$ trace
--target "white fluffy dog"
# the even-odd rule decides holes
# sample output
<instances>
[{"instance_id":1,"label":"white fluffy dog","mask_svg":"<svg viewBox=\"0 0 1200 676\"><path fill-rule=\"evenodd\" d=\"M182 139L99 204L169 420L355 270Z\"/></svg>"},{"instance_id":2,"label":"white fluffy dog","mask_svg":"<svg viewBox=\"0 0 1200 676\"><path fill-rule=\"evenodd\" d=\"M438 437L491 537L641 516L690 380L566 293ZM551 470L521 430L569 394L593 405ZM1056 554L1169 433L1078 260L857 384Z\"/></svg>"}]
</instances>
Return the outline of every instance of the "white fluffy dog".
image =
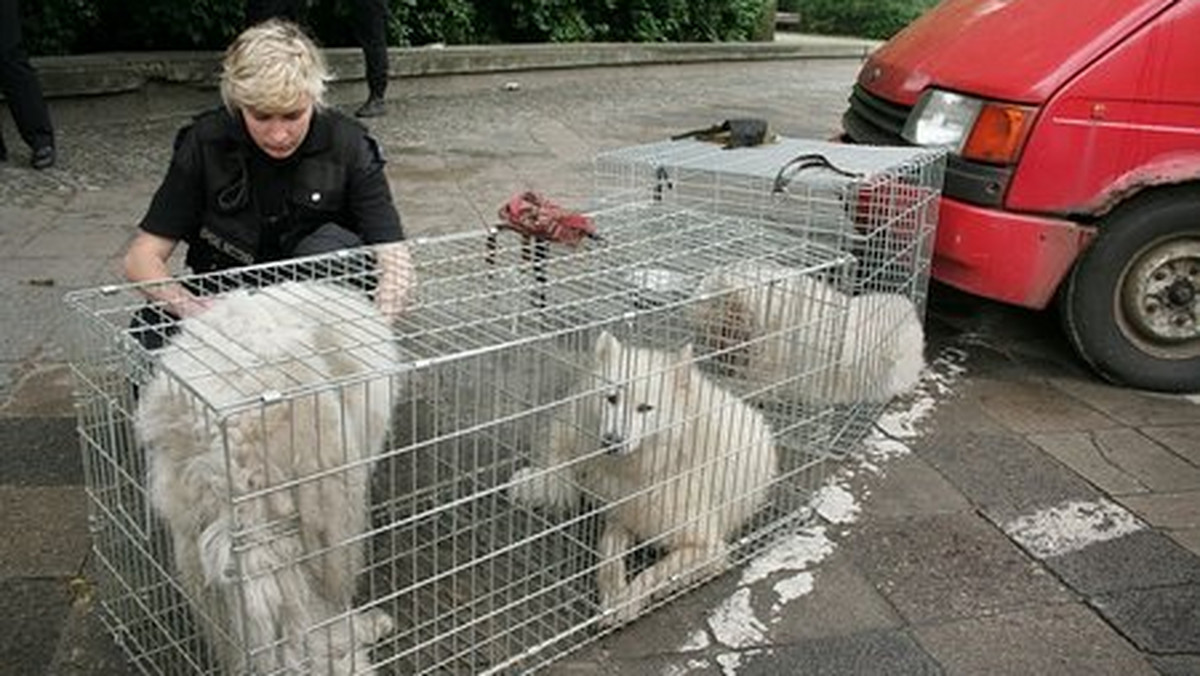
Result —
<instances>
[{"instance_id":1,"label":"white fluffy dog","mask_svg":"<svg viewBox=\"0 0 1200 676\"><path fill-rule=\"evenodd\" d=\"M226 668L234 672L340 674L371 673L368 648L393 630L392 619L379 609L351 613L357 574L363 566L370 458L379 451L389 428L393 394L391 377L400 358L388 324L360 292L316 282L288 282L256 291L239 290L217 299L206 313L181 321L179 333L161 351L158 372L141 392L134 429L148 454L149 500L169 528L179 577Z\"/></svg>"},{"instance_id":2,"label":"white fluffy dog","mask_svg":"<svg viewBox=\"0 0 1200 676\"><path fill-rule=\"evenodd\" d=\"M897 293L872 293L850 296L796 269L762 261L751 261L707 274L697 289L697 295L707 297L691 306L699 344L733 375L745 378L754 389L772 388L763 396L823 404L842 404L858 402L884 402L915 387L925 366L923 325L911 300Z\"/></svg>"},{"instance_id":3,"label":"white fluffy dog","mask_svg":"<svg viewBox=\"0 0 1200 676\"><path fill-rule=\"evenodd\" d=\"M599 541L598 589L607 624L623 623L637 616L651 599L718 573L728 567L729 540L767 500L769 487L779 471L772 431L761 413L706 378L693 363L691 346L672 352L627 346L605 331L595 346L595 371L552 424L544 465L550 472L532 466L514 474L511 497L528 504L570 507L578 500L580 488L606 503L603 531ZM652 543L665 551L660 559L629 580L625 557L638 541Z\"/></svg>"}]
</instances>

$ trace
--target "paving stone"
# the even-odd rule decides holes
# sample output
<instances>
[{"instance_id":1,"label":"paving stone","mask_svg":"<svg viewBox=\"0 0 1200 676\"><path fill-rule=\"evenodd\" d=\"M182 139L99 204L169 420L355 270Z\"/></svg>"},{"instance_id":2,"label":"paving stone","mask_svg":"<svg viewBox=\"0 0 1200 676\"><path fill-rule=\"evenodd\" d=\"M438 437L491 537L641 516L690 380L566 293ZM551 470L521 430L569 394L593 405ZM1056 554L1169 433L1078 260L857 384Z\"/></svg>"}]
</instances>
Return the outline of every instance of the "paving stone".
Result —
<instances>
[{"instance_id":1,"label":"paving stone","mask_svg":"<svg viewBox=\"0 0 1200 676\"><path fill-rule=\"evenodd\" d=\"M950 514L907 519L872 521L861 525L845 544L848 553L865 575L907 621L916 624L973 617L1031 605L1061 603L1070 599L1069 593L1037 563L1027 556L983 518L972 514Z\"/></svg>"},{"instance_id":2,"label":"paving stone","mask_svg":"<svg viewBox=\"0 0 1200 676\"><path fill-rule=\"evenodd\" d=\"M1108 494L1117 495L1146 492L1150 489L1114 463L1106 456L1102 447L1098 445L1092 435L1086 432L1069 432L1067 433L1029 435L1028 440Z\"/></svg>"},{"instance_id":3,"label":"paving stone","mask_svg":"<svg viewBox=\"0 0 1200 676\"><path fill-rule=\"evenodd\" d=\"M1200 583L1200 559L1163 534L1153 530L1143 530L1115 539L1091 544L1075 552L1047 558L1045 562L1067 585L1086 596L1126 590L1193 583Z\"/></svg>"},{"instance_id":4,"label":"paving stone","mask_svg":"<svg viewBox=\"0 0 1200 676\"><path fill-rule=\"evenodd\" d=\"M1181 493L1162 493L1120 497L1119 502L1144 520L1157 527L1174 530L1200 529L1200 490Z\"/></svg>"},{"instance_id":5,"label":"paving stone","mask_svg":"<svg viewBox=\"0 0 1200 676\"><path fill-rule=\"evenodd\" d=\"M1192 529L1175 531L1168 532L1171 538L1197 556L1200 556L1200 528L1196 529Z\"/></svg>"},{"instance_id":6,"label":"paving stone","mask_svg":"<svg viewBox=\"0 0 1200 676\"><path fill-rule=\"evenodd\" d=\"M908 676L936 675L943 673L937 663L907 634L899 631L886 631L827 638L774 647L767 655L751 656L724 673L735 673L741 676L793 676L797 674L808 676L843 676L847 674L863 676L904 674Z\"/></svg>"},{"instance_id":7,"label":"paving stone","mask_svg":"<svg viewBox=\"0 0 1200 676\"><path fill-rule=\"evenodd\" d=\"M1053 674L1057 676L1153 676L1156 672L1142 655L1086 606L1072 603L1028 609L913 629L917 640L944 668L947 675L1027 676L1031 674Z\"/></svg>"},{"instance_id":8,"label":"paving stone","mask_svg":"<svg viewBox=\"0 0 1200 676\"><path fill-rule=\"evenodd\" d=\"M882 476L865 475L853 493L861 496L860 505L863 511L882 518L912 516L969 511L972 507L969 501L948 481L923 459L914 454L890 460L884 467Z\"/></svg>"},{"instance_id":9,"label":"paving stone","mask_svg":"<svg viewBox=\"0 0 1200 676\"><path fill-rule=\"evenodd\" d=\"M995 523L1002 524L1020 516L1070 500L1095 501L1101 498L1100 492L1077 474L1019 436L969 435L941 437L931 444L921 446L920 455L940 472Z\"/></svg>"},{"instance_id":10,"label":"paving stone","mask_svg":"<svg viewBox=\"0 0 1200 676\"><path fill-rule=\"evenodd\" d=\"M708 613L737 589L741 570L735 569L720 577L667 603L580 651L580 659L586 662L598 662L610 655L626 657L645 657L657 655L682 655L681 649L688 644L696 632L708 632ZM770 602L764 599L760 606Z\"/></svg>"},{"instance_id":11,"label":"paving stone","mask_svg":"<svg viewBox=\"0 0 1200 676\"><path fill-rule=\"evenodd\" d=\"M92 598L77 598L71 607L63 624L57 650L49 666L48 673L57 676L126 676L134 671L134 667L128 662L124 654L111 637L99 616L99 610Z\"/></svg>"},{"instance_id":12,"label":"paving stone","mask_svg":"<svg viewBox=\"0 0 1200 676\"><path fill-rule=\"evenodd\" d=\"M1021 434L1046 433L1091 430L1113 426L1117 423L1089 406L1046 385L1045 381L1035 378L1007 381L992 379L976 379L969 395L978 399L987 413L1011 431Z\"/></svg>"},{"instance_id":13,"label":"paving stone","mask_svg":"<svg viewBox=\"0 0 1200 676\"><path fill-rule=\"evenodd\" d=\"M1179 456L1184 458L1196 466L1200 467L1200 425L1181 425L1179 426L1152 426L1142 427L1141 431L1151 438L1163 444Z\"/></svg>"},{"instance_id":14,"label":"paving stone","mask_svg":"<svg viewBox=\"0 0 1200 676\"><path fill-rule=\"evenodd\" d=\"M801 597L783 605L781 609L769 614L768 633L773 644L783 644L837 635L861 634L868 631L899 628L903 623L892 607L845 555L836 551L832 556L814 567L813 590ZM773 584L779 580L772 579L767 584Z\"/></svg>"},{"instance_id":15,"label":"paving stone","mask_svg":"<svg viewBox=\"0 0 1200 676\"><path fill-rule=\"evenodd\" d=\"M1182 396L1142 391L1110 385L1097 380L1067 379L1052 378L1048 381L1053 387L1094 408L1122 424L1137 427L1152 425L1194 424L1200 412L1196 405Z\"/></svg>"},{"instance_id":16,"label":"paving stone","mask_svg":"<svg viewBox=\"0 0 1200 676\"><path fill-rule=\"evenodd\" d=\"M592 676L599 674L618 676L661 676L675 674L693 676L715 676L725 673L715 658L707 653L692 655L669 656L661 655L635 657L608 654L596 655L586 653L569 655L537 671L546 676ZM728 659L739 659L740 653L730 652Z\"/></svg>"},{"instance_id":17,"label":"paving stone","mask_svg":"<svg viewBox=\"0 0 1200 676\"><path fill-rule=\"evenodd\" d=\"M1001 435L1008 433L1007 429L986 413L979 400L958 391L952 396L939 400L938 404L924 425L920 436L905 441L916 450L923 444L934 443L943 436L959 436L964 434ZM969 385L960 386L969 390Z\"/></svg>"},{"instance_id":18,"label":"paving stone","mask_svg":"<svg viewBox=\"0 0 1200 676\"><path fill-rule=\"evenodd\" d=\"M0 676L26 676L45 673L53 657L72 600L66 579L9 578L0 580Z\"/></svg>"},{"instance_id":19,"label":"paving stone","mask_svg":"<svg viewBox=\"0 0 1200 676\"><path fill-rule=\"evenodd\" d=\"M12 577L62 577L74 575L80 570L88 550L87 505L86 497L81 487L22 487L0 486L0 541L5 545L0 550L0 579Z\"/></svg>"},{"instance_id":20,"label":"paving stone","mask_svg":"<svg viewBox=\"0 0 1200 676\"><path fill-rule=\"evenodd\" d=\"M0 475L8 485L25 486L76 485L83 483L82 461L74 418L50 417L24 417L10 418L0 417Z\"/></svg>"},{"instance_id":21,"label":"paving stone","mask_svg":"<svg viewBox=\"0 0 1200 676\"><path fill-rule=\"evenodd\" d=\"M11 374L15 379L8 388L9 395L0 408L0 419L7 417L66 417L73 418L75 414L73 395L74 381L68 365L64 363L52 363L42 357Z\"/></svg>"},{"instance_id":22,"label":"paving stone","mask_svg":"<svg viewBox=\"0 0 1200 676\"><path fill-rule=\"evenodd\" d=\"M1200 654L1200 583L1124 591L1098 597L1092 600L1098 610L1116 627L1141 649L1155 654L1174 653L1187 653Z\"/></svg>"},{"instance_id":23,"label":"paving stone","mask_svg":"<svg viewBox=\"0 0 1200 676\"><path fill-rule=\"evenodd\" d=\"M1153 491L1180 491L1200 488L1200 469L1166 449L1162 445L1132 428L1096 430L1093 437L1103 456L1111 461L1116 467L1133 477Z\"/></svg>"},{"instance_id":24,"label":"paving stone","mask_svg":"<svg viewBox=\"0 0 1200 676\"><path fill-rule=\"evenodd\" d=\"M578 660L587 663L602 662L605 656L640 657L675 655L681 658L694 656L687 646L698 644L719 652L825 637L899 627L901 621L889 604L850 562L836 553L804 571L792 570L780 571L752 585L742 584L742 567L676 599L579 652ZM744 587L748 590L749 600L761 639L753 644L722 646L712 623L714 610ZM800 575L811 575L812 589L796 598L781 599L774 585L793 581Z\"/></svg>"},{"instance_id":25,"label":"paving stone","mask_svg":"<svg viewBox=\"0 0 1200 676\"><path fill-rule=\"evenodd\" d=\"M1150 661L1162 676L1195 676L1200 673L1200 655L1170 655L1168 656L1151 656Z\"/></svg>"}]
</instances>

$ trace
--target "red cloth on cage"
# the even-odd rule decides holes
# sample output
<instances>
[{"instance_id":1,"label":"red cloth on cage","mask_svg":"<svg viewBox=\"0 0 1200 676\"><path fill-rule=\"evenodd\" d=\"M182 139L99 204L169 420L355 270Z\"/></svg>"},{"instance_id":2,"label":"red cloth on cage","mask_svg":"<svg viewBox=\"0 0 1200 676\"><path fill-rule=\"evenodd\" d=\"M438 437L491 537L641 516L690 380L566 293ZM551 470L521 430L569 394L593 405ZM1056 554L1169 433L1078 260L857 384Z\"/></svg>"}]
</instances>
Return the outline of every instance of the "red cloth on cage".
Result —
<instances>
[{"instance_id":1,"label":"red cloth on cage","mask_svg":"<svg viewBox=\"0 0 1200 676\"><path fill-rule=\"evenodd\" d=\"M499 217L504 221L501 225L524 235L574 246L585 237L598 238L592 219L584 214L566 209L549 200L542 195L532 191L525 191L510 198L499 210Z\"/></svg>"}]
</instances>

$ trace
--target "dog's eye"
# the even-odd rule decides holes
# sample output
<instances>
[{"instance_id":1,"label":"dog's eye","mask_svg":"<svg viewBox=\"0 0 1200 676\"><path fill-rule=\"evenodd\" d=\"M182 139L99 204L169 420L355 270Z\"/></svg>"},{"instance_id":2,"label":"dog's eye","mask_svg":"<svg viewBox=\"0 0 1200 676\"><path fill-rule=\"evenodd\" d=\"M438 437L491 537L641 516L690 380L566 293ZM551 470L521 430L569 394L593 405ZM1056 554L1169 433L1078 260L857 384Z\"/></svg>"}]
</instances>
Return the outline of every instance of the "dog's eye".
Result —
<instances>
[{"instance_id":1,"label":"dog's eye","mask_svg":"<svg viewBox=\"0 0 1200 676\"><path fill-rule=\"evenodd\" d=\"M605 397L606 401L610 404L615 405L618 403L618 395L614 393L615 394L610 394Z\"/></svg>"},{"instance_id":2,"label":"dog's eye","mask_svg":"<svg viewBox=\"0 0 1200 676\"><path fill-rule=\"evenodd\" d=\"M654 408L651 404L643 403L636 406L636 411L639 413L645 413L650 411Z\"/></svg>"}]
</instances>

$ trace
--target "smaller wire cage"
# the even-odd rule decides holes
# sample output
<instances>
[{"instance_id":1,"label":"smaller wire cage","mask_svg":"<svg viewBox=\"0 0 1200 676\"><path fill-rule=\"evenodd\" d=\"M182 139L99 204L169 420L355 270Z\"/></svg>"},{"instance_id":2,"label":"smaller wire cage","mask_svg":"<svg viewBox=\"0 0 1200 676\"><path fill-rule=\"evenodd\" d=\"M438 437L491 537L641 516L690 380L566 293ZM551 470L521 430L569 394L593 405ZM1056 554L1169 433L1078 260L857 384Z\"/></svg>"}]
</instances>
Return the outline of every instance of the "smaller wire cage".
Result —
<instances>
[{"instance_id":1,"label":"smaller wire cage","mask_svg":"<svg viewBox=\"0 0 1200 676\"><path fill-rule=\"evenodd\" d=\"M847 316L844 336L792 336L789 347L769 337L773 329L768 318L781 310L767 305L751 291L732 292L710 306L700 351L714 353L716 362L728 370L742 369L734 385L760 383L780 366L832 362L818 393L777 388L769 399L786 408L803 404L836 406L844 441L836 446L847 450L863 437L893 394L910 388L921 363L922 329L946 158L944 149L852 145L815 140L775 137L758 146L732 148L692 138L627 147L599 154L594 162L594 194L600 203L641 200L703 212L746 218L851 257L850 269L843 274L800 277L805 295L822 299L805 310L782 308L783 312L818 312L837 308ZM778 266L749 263L715 271L700 283L704 289L737 287L765 278L787 276L789 271ZM721 348L731 340L758 340L739 352ZM757 373L745 371L746 362L770 367Z\"/></svg>"}]
</instances>

